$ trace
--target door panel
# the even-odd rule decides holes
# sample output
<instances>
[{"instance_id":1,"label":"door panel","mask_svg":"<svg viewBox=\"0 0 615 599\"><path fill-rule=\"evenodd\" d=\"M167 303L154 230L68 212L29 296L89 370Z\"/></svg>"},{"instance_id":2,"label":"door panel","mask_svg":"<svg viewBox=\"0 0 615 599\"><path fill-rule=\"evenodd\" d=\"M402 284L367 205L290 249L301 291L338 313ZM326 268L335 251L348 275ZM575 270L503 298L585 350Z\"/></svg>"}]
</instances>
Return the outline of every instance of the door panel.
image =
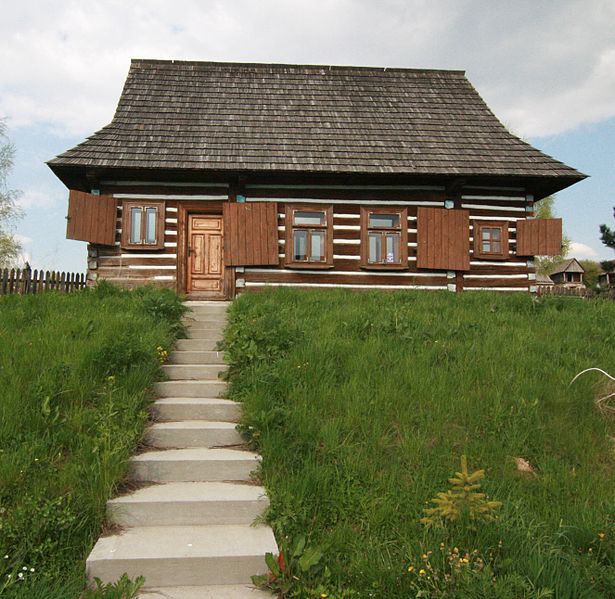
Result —
<instances>
[{"instance_id":1,"label":"door panel","mask_svg":"<svg viewBox=\"0 0 615 599\"><path fill-rule=\"evenodd\" d=\"M188 273L187 292L198 292L213 298L224 298L224 269L222 247L223 249L223 221L221 216L189 215L188 232Z\"/></svg>"}]
</instances>

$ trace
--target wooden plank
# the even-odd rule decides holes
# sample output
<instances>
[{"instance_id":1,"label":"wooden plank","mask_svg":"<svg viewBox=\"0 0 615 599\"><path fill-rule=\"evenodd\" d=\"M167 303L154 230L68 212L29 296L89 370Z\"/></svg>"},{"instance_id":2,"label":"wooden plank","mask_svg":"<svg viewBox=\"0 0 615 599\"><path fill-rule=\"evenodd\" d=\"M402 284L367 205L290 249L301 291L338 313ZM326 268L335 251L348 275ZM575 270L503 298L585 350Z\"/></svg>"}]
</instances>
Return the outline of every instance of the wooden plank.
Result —
<instances>
[{"instance_id":1,"label":"wooden plank","mask_svg":"<svg viewBox=\"0 0 615 599\"><path fill-rule=\"evenodd\" d=\"M112 245L115 240L116 208L116 200L111 196L98 196L75 190L69 190L69 196L67 221L67 238L105 245Z\"/></svg>"},{"instance_id":2,"label":"wooden plank","mask_svg":"<svg viewBox=\"0 0 615 599\"><path fill-rule=\"evenodd\" d=\"M226 238L225 243L225 265L230 266L267 265L278 264L277 221L277 208L275 203L252 204L246 203L229 203L224 205L224 214Z\"/></svg>"},{"instance_id":3,"label":"wooden plank","mask_svg":"<svg viewBox=\"0 0 615 599\"><path fill-rule=\"evenodd\" d=\"M518 256L536 256L559 255L561 252L562 234L562 219L527 219L525 220L517 221L516 236L516 252Z\"/></svg>"},{"instance_id":4,"label":"wooden plank","mask_svg":"<svg viewBox=\"0 0 615 599\"><path fill-rule=\"evenodd\" d=\"M417 213L417 268L452 270L469 270L469 210L419 207Z\"/></svg>"}]
</instances>

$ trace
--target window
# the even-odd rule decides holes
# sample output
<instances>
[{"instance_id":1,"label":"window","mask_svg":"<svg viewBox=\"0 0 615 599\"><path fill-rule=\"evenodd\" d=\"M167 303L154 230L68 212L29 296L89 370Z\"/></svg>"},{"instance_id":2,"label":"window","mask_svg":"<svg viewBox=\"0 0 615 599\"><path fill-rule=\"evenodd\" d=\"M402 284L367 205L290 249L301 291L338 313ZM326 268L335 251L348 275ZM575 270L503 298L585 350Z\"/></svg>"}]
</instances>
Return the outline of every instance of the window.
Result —
<instances>
[{"instance_id":1,"label":"window","mask_svg":"<svg viewBox=\"0 0 615 599\"><path fill-rule=\"evenodd\" d=\"M295 267L324 268L333 266L332 245L332 207L286 205L286 243L285 248L286 264Z\"/></svg>"},{"instance_id":2,"label":"window","mask_svg":"<svg viewBox=\"0 0 615 599\"><path fill-rule=\"evenodd\" d=\"M124 202L122 214L122 247L133 249L162 249L164 245L164 202L150 202L146 203L136 202Z\"/></svg>"},{"instance_id":3,"label":"window","mask_svg":"<svg viewBox=\"0 0 615 599\"><path fill-rule=\"evenodd\" d=\"M392 268L397 269L408 268L407 215L407 209L391 208L361 208L361 263L363 268Z\"/></svg>"},{"instance_id":4,"label":"window","mask_svg":"<svg viewBox=\"0 0 615 599\"><path fill-rule=\"evenodd\" d=\"M499 221L473 221L473 227L474 249L474 257L488 259L504 260L508 258L508 223Z\"/></svg>"}]
</instances>

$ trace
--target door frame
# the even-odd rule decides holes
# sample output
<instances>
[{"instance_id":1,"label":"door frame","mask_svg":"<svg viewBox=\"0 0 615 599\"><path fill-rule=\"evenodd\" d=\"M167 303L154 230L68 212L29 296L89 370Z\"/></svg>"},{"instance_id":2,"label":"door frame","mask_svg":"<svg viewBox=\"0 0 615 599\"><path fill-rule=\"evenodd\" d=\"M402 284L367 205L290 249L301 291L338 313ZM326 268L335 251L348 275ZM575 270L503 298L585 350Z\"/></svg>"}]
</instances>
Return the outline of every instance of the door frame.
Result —
<instances>
[{"instance_id":1,"label":"door frame","mask_svg":"<svg viewBox=\"0 0 615 599\"><path fill-rule=\"evenodd\" d=\"M198 299L199 293L189 293L187 289L187 282L188 254L187 250L188 242L189 215L215 216L223 219L222 202L206 201L187 201L178 203L178 225L177 248L177 292ZM225 265L223 282L224 290L222 301L232 299L235 294L235 267ZM225 224L223 220L223 235ZM224 260L224 254L221 259Z\"/></svg>"}]
</instances>

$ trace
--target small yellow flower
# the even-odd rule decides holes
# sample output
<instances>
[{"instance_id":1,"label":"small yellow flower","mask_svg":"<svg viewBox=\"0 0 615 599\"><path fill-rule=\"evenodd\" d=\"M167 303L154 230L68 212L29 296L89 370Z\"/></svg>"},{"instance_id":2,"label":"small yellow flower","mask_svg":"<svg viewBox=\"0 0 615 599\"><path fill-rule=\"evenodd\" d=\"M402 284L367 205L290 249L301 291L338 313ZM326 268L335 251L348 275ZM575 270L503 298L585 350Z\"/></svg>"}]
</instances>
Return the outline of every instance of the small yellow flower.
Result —
<instances>
[{"instance_id":1,"label":"small yellow flower","mask_svg":"<svg viewBox=\"0 0 615 599\"><path fill-rule=\"evenodd\" d=\"M426 554L424 554L421 556L423 560L427 560L428 559L428 555Z\"/></svg>"},{"instance_id":2,"label":"small yellow flower","mask_svg":"<svg viewBox=\"0 0 615 599\"><path fill-rule=\"evenodd\" d=\"M325 593L321 593L320 597L321 599L325 599L329 596Z\"/></svg>"},{"instance_id":3,"label":"small yellow flower","mask_svg":"<svg viewBox=\"0 0 615 599\"><path fill-rule=\"evenodd\" d=\"M408 572L410 572L410 573L414 571L414 566L412 565L411 564L408 568Z\"/></svg>"},{"instance_id":4,"label":"small yellow flower","mask_svg":"<svg viewBox=\"0 0 615 599\"><path fill-rule=\"evenodd\" d=\"M458 554L459 552L458 548L456 547L454 547L453 552L454 554Z\"/></svg>"},{"instance_id":5,"label":"small yellow flower","mask_svg":"<svg viewBox=\"0 0 615 599\"><path fill-rule=\"evenodd\" d=\"M598 539L599 537L600 541L604 540L605 536L605 533L601 532L598 533Z\"/></svg>"},{"instance_id":6,"label":"small yellow flower","mask_svg":"<svg viewBox=\"0 0 615 599\"><path fill-rule=\"evenodd\" d=\"M590 547L588 550L588 553L591 554L593 553L593 548Z\"/></svg>"},{"instance_id":7,"label":"small yellow flower","mask_svg":"<svg viewBox=\"0 0 615 599\"><path fill-rule=\"evenodd\" d=\"M426 571L424 569L420 569L419 571L419 575L421 576L425 576L426 575Z\"/></svg>"}]
</instances>

